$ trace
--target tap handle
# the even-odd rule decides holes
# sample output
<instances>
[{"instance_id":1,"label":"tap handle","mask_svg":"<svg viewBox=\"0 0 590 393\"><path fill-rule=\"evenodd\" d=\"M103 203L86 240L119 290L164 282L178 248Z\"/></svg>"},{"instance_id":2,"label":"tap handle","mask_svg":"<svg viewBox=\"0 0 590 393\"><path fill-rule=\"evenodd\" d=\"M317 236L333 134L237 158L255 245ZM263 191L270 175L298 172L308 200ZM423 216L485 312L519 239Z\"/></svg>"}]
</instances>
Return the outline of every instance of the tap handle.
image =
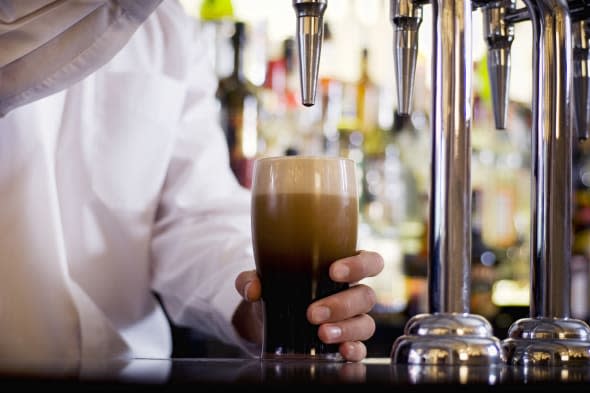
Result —
<instances>
[{"instance_id":1,"label":"tap handle","mask_svg":"<svg viewBox=\"0 0 590 393\"><path fill-rule=\"evenodd\" d=\"M394 70L397 90L398 112L405 115L411 113L411 105L413 97L413 90L418 50L418 37L419 27L422 21L422 8L420 0L390 0L390 16L393 27L393 40Z\"/></svg>"},{"instance_id":2,"label":"tap handle","mask_svg":"<svg viewBox=\"0 0 590 393\"><path fill-rule=\"evenodd\" d=\"M306 106L314 106L317 87L318 72L320 60L321 48L323 37L323 15L327 6L327 0L293 0L293 5L297 19L297 27L296 31L299 53L301 94L302 104Z\"/></svg>"},{"instance_id":3,"label":"tap handle","mask_svg":"<svg viewBox=\"0 0 590 393\"><path fill-rule=\"evenodd\" d=\"M515 0L498 0L482 5L481 8L484 20L483 24L484 34L488 49L488 57L487 62L492 94L495 125L497 129L504 129L506 121L509 96L509 89L511 65L510 62L510 53L511 47L514 37L514 25L506 20L506 15L515 9Z\"/></svg>"}]
</instances>

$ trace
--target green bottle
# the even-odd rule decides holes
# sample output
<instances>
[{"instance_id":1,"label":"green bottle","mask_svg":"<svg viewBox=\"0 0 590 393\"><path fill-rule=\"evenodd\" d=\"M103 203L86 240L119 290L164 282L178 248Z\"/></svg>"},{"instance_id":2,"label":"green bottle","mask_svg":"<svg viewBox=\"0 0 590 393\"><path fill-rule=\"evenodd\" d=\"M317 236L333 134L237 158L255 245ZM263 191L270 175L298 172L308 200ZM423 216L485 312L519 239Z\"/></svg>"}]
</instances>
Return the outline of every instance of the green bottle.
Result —
<instances>
[{"instance_id":1,"label":"green bottle","mask_svg":"<svg viewBox=\"0 0 590 393\"><path fill-rule=\"evenodd\" d=\"M203 0L200 10L200 18L203 20L211 21L224 19L229 18L233 18L234 14L233 7L231 0Z\"/></svg>"}]
</instances>

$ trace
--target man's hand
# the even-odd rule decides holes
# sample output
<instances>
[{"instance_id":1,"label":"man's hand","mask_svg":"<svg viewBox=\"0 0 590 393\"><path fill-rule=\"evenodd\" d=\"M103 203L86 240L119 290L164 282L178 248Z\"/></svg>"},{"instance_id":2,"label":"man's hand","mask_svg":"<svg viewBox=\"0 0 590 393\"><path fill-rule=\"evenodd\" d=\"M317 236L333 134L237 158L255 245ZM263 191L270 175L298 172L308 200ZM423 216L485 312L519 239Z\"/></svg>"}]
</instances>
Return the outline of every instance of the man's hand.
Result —
<instances>
[{"instance_id":1,"label":"man's hand","mask_svg":"<svg viewBox=\"0 0 590 393\"><path fill-rule=\"evenodd\" d=\"M384 265L383 258L377 253L362 250L359 254L336 261L330 266L330 276L333 281L352 284L350 288L338 293L319 300L310 305L307 310L307 317L310 323L319 325L318 336L325 343L340 343L339 350L344 358L349 361L359 361L365 358L367 354L365 345L361 342L368 339L375 333L375 322L367 313L372 309L376 302L376 295L371 288L358 282L364 278L378 275L382 270ZM262 332L260 299L261 295L261 286L260 281L255 271L247 271L239 274L235 282L236 288L245 300L234 315L234 324L241 335L245 338L255 342L260 342Z\"/></svg>"}]
</instances>

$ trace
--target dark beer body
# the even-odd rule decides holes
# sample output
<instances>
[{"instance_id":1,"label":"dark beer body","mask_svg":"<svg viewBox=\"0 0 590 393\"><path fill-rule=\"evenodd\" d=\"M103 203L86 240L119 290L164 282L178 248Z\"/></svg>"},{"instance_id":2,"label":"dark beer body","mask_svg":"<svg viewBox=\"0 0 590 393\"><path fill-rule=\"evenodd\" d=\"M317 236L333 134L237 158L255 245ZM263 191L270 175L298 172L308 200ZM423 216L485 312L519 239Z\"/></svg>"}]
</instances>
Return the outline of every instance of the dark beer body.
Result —
<instances>
[{"instance_id":1,"label":"dark beer body","mask_svg":"<svg viewBox=\"0 0 590 393\"><path fill-rule=\"evenodd\" d=\"M285 193L287 194L261 194L254 197L252 230L258 273L261 277L266 327L264 335L264 356L296 354L312 355L322 359L337 355L339 346L323 344L317 335L317 327L307 322L306 313L307 307L314 301L347 288L348 284L336 283L329 278L329 266L334 260L356 254L358 213L357 199L349 196L334 195Z\"/></svg>"}]
</instances>

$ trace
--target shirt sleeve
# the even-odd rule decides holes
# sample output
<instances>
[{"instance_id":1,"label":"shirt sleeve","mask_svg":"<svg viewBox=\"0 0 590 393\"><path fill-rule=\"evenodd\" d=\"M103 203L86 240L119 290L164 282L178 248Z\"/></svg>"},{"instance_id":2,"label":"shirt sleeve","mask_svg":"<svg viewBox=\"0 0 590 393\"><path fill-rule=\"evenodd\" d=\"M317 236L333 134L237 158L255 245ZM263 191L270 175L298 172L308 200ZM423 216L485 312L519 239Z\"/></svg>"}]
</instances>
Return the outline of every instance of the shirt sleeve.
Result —
<instances>
[{"instance_id":1,"label":"shirt sleeve","mask_svg":"<svg viewBox=\"0 0 590 393\"><path fill-rule=\"evenodd\" d=\"M164 186L153 232L152 254L153 258L153 289L159 293L171 319L180 326L187 326L231 344L236 344L251 354L254 348L240 339L234 329L230 319L241 299L234 286L235 278L240 271L255 269L252 253L250 229L250 192L238 184L229 166L229 157L226 142L218 118L219 108L215 95L217 80L206 55L206 40L200 39L195 43L189 43L185 49L191 54L187 72L188 91L183 111L177 126L177 139Z\"/></svg>"},{"instance_id":2,"label":"shirt sleeve","mask_svg":"<svg viewBox=\"0 0 590 393\"><path fill-rule=\"evenodd\" d=\"M133 34L159 4L163 0L99 0L93 1L75 0L63 1L41 0L2 0L0 4L0 80L0 117L17 107L57 92L81 80L106 63L125 45Z\"/></svg>"}]
</instances>

